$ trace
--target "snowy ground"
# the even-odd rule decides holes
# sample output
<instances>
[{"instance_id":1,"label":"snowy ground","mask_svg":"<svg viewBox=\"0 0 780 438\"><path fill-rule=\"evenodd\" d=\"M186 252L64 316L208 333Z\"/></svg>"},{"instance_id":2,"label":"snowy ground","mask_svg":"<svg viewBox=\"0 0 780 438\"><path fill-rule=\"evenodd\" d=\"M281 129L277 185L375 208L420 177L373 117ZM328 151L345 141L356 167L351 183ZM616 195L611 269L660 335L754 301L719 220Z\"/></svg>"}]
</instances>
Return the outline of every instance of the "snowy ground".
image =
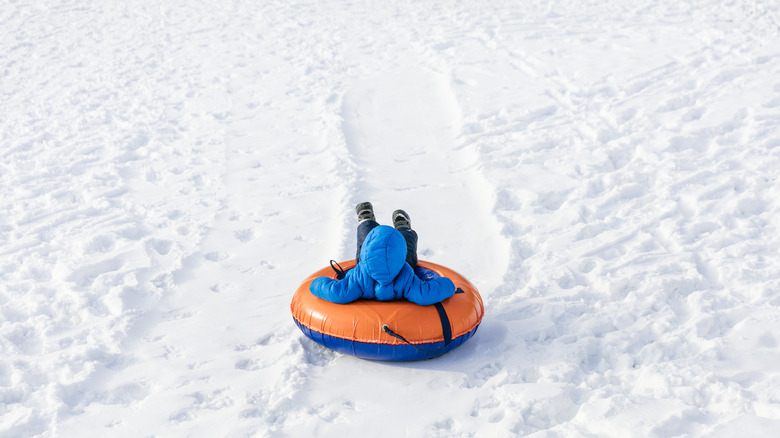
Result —
<instances>
[{"instance_id":1,"label":"snowy ground","mask_svg":"<svg viewBox=\"0 0 780 438\"><path fill-rule=\"evenodd\" d=\"M773 1L382 1L98 1L9 1L0 5L0 373L0 436L261 436L491 436L707 437L774 436L780 425L780 12ZM394 365L335 354L306 339L292 321L288 304L301 279L335 259L354 257L354 204L369 199L385 222L395 208L407 209L420 236L420 256L462 272L480 288L487 310L478 334L459 349L434 360Z\"/></svg>"}]
</instances>

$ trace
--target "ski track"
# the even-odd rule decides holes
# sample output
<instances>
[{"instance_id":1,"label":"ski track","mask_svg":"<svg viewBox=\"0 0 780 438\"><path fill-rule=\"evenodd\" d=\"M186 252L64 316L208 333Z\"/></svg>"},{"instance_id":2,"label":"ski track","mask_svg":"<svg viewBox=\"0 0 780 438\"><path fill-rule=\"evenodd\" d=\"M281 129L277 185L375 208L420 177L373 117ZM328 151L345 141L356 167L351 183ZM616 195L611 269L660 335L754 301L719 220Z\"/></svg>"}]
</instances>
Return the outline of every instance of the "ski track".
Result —
<instances>
[{"instance_id":1,"label":"ski track","mask_svg":"<svg viewBox=\"0 0 780 438\"><path fill-rule=\"evenodd\" d=\"M143 2L125 5L76 5L55 1L0 6L0 83L0 436L331 436L371 430L377 436L729 436L749 430L756 436L771 436L780 423L778 326L780 298L778 198L780 78L779 14L770 3L603 2L583 5L564 0L540 3L491 2L368 3L311 2ZM290 320L289 301L300 281L329 260L354 258L356 202L373 201L381 223L397 208L407 209L420 236L420 257L453 267L476 283L486 303L486 317L474 339L440 359L406 364L376 363L337 354L305 339Z\"/></svg>"}]
</instances>

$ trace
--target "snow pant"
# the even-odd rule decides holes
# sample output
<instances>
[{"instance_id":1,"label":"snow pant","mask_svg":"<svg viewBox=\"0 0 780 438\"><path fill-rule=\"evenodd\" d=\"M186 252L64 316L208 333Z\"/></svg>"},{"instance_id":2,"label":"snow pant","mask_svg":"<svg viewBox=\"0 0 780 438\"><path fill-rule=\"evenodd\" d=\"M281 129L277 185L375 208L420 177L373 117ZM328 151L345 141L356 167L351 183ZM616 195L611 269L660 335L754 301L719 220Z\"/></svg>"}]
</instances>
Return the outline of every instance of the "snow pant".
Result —
<instances>
[{"instance_id":1,"label":"snow pant","mask_svg":"<svg viewBox=\"0 0 780 438\"><path fill-rule=\"evenodd\" d=\"M418 236L416 232L409 227L401 227L397 229L403 236L406 242L407 249L406 262L413 268L415 268L417 264L417 248ZM379 225L379 223L373 220L365 220L358 225L357 230L357 251L356 260L360 262L360 254L363 242L370 231Z\"/></svg>"}]
</instances>

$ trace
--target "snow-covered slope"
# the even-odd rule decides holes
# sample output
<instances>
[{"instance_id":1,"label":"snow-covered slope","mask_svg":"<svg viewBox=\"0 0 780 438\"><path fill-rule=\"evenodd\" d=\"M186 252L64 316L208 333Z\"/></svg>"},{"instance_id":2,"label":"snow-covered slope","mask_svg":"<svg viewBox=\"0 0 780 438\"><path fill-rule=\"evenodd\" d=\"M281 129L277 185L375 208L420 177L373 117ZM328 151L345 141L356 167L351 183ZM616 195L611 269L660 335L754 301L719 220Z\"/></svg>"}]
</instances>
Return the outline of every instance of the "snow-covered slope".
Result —
<instances>
[{"instance_id":1,"label":"snow-covered slope","mask_svg":"<svg viewBox=\"0 0 780 438\"><path fill-rule=\"evenodd\" d=\"M772 436L780 426L780 14L773 1L419 2L365 1L199 1L75 2L8 2L0 6L0 271L0 436L450 436ZM384 222L397 207L408 211L420 236L420 257L452 267L473 280L483 295L487 314L476 336L457 350L434 360L394 365L335 354L303 337L288 312L291 295L303 278L333 260L354 257L354 204L369 199Z\"/></svg>"}]
</instances>

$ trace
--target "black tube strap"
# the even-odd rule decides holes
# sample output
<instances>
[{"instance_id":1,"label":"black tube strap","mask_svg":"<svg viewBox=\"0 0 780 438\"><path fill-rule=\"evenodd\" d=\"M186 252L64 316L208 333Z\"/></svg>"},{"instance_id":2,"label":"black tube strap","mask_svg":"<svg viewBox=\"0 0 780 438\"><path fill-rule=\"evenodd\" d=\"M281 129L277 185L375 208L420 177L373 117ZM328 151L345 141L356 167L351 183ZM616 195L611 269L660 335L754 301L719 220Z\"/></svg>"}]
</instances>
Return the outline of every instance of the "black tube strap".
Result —
<instances>
[{"instance_id":1,"label":"black tube strap","mask_svg":"<svg viewBox=\"0 0 780 438\"><path fill-rule=\"evenodd\" d=\"M446 350L452 340L452 330L450 322L443 305L439 302L434 304L438 313L442 327L442 329L444 340L444 345L440 348L431 349L423 348L409 342L407 339L391 330L387 324L382 325L383 331L411 346L423 354L431 356L435 356Z\"/></svg>"},{"instance_id":2,"label":"black tube strap","mask_svg":"<svg viewBox=\"0 0 780 438\"><path fill-rule=\"evenodd\" d=\"M341 280L341 279L345 278L346 274L342 267L335 260L331 260L330 263L331 268L336 272L337 278L337 279Z\"/></svg>"},{"instance_id":3,"label":"black tube strap","mask_svg":"<svg viewBox=\"0 0 780 438\"><path fill-rule=\"evenodd\" d=\"M441 322L444 339L444 347L447 347L450 343L452 339L452 330L451 325L445 310L441 302L434 304L439 315L440 321Z\"/></svg>"}]
</instances>

